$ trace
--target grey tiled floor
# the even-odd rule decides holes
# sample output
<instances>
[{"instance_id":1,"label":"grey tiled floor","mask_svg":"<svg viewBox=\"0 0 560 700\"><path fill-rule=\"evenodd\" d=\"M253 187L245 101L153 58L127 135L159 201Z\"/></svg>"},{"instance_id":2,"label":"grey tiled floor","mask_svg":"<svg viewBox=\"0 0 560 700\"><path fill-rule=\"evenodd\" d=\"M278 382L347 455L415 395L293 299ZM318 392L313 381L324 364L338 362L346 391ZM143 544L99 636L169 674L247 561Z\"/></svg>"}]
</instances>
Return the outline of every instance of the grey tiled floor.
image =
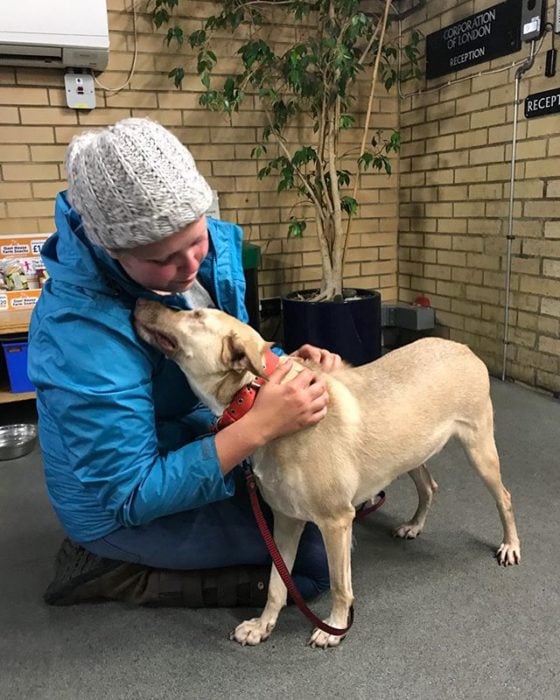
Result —
<instances>
[{"instance_id":1,"label":"grey tiled floor","mask_svg":"<svg viewBox=\"0 0 560 700\"><path fill-rule=\"evenodd\" d=\"M430 465L441 488L425 533L417 541L403 542L388 537L389 529L414 510L414 487L407 477L390 486L383 510L355 528L357 544L353 558L356 621L350 635L337 650L311 650L304 646L310 625L294 608L285 611L270 641L256 648L242 648L227 639L227 631L251 611L235 610L129 609L115 603L56 609L45 606L40 596L49 580L52 561L62 535L44 492L39 454L0 464L0 699L85 700L92 698L304 698L308 697L410 699L557 699L560 695L560 557L558 547L560 492L560 402L522 387L494 381L497 443L502 457L504 481L512 492L523 546L523 565L505 570L494 564L492 553L500 538L500 525L492 499L469 468L458 446L451 443ZM329 605L326 597L314 605L323 614ZM1 422L13 421L17 414L1 415Z\"/></svg>"}]
</instances>

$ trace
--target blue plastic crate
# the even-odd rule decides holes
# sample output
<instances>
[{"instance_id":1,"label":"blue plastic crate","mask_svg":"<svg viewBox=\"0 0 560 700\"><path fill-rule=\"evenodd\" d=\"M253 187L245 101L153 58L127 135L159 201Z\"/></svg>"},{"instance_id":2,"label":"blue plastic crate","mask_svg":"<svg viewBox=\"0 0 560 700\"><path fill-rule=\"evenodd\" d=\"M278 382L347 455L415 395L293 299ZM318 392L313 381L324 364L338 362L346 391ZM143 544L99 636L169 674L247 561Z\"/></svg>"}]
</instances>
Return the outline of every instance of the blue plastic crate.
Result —
<instances>
[{"instance_id":1,"label":"blue plastic crate","mask_svg":"<svg viewBox=\"0 0 560 700\"><path fill-rule=\"evenodd\" d=\"M28 343L25 340L18 342L3 342L2 344L6 362L11 392L16 393L29 392L34 391L35 388L28 378L27 371Z\"/></svg>"}]
</instances>

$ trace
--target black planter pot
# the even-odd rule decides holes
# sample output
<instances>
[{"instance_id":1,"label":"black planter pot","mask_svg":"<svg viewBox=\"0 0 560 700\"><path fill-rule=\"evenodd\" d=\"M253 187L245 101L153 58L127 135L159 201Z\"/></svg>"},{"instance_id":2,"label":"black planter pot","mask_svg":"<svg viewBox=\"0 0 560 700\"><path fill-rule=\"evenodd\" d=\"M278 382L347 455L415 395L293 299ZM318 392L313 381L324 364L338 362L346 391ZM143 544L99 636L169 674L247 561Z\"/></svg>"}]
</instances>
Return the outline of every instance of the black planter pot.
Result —
<instances>
[{"instance_id":1,"label":"black planter pot","mask_svg":"<svg viewBox=\"0 0 560 700\"><path fill-rule=\"evenodd\" d=\"M326 301L314 302L304 298L313 296L318 290L307 290L303 292L292 292L282 298L282 309L284 332L284 347L287 352L293 352L306 343L327 349L338 354L345 360L355 366L361 365L374 360L381 356L381 297L378 292L360 289L345 290L345 301Z\"/></svg>"}]
</instances>

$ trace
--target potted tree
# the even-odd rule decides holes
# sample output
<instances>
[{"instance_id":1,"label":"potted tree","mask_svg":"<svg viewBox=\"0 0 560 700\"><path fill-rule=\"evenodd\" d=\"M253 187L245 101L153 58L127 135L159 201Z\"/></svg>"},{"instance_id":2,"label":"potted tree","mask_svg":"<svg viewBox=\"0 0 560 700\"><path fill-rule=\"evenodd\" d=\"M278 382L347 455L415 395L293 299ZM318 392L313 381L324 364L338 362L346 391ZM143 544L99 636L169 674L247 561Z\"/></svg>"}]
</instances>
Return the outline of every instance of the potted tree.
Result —
<instances>
[{"instance_id":1,"label":"potted tree","mask_svg":"<svg viewBox=\"0 0 560 700\"><path fill-rule=\"evenodd\" d=\"M278 191L294 191L307 205L301 216L290 216L287 235L298 238L314 226L322 265L321 288L290 293L283 298L284 342L288 351L306 342L332 349L356 365L369 361L380 355L380 294L373 291L344 288L343 272L351 225L359 210L357 195L360 174L371 169L391 173L390 156L399 150L399 131L384 134L371 128L374 91L381 80L387 90L398 80L417 74L418 34L413 32L403 48L407 68L398 77L396 67L397 49L388 38L390 0L379 2L381 12L361 9L366 6L358 0L225 0L208 5L214 9L195 30L188 33L170 15L180 0L154 0L153 19L156 26L167 25L167 43L189 44L196 56L196 70L205 88L199 100L205 107L233 116L249 94L258 97L266 118L260 142L255 144L252 155L262 162L258 177L278 177ZM216 40L227 32L240 39L238 70L218 77ZM359 130L356 125L356 86L358 79L367 81L369 92L366 114ZM288 45L275 41L279 27L294 26L296 39ZM168 74L179 88L186 73L183 65L178 65ZM355 128L357 142L349 148L341 137L343 131Z\"/></svg>"}]
</instances>

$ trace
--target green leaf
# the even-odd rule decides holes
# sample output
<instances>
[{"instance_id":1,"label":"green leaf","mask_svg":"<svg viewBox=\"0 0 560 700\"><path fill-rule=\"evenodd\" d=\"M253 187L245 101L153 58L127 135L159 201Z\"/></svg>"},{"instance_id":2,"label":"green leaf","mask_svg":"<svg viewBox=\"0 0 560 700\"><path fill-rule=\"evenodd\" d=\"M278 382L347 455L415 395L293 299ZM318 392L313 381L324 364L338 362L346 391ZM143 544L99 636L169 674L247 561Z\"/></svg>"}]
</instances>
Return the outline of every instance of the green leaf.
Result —
<instances>
[{"instance_id":1,"label":"green leaf","mask_svg":"<svg viewBox=\"0 0 560 700\"><path fill-rule=\"evenodd\" d=\"M338 183L340 187L348 186L350 183L350 172L346 170L341 170L343 171L337 171Z\"/></svg>"},{"instance_id":2,"label":"green leaf","mask_svg":"<svg viewBox=\"0 0 560 700\"><path fill-rule=\"evenodd\" d=\"M271 173L271 167L272 166L268 165L259 170L259 171L257 175L258 179L262 179L265 177L269 176Z\"/></svg>"},{"instance_id":3,"label":"green leaf","mask_svg":"<svg viewBox=\"0 0 560 700\"><path fill-rule=\"evenodd\" d=\"M191 47L196 48L204 45L207 39L207 33L203 30L199 30L192 32L189 36L189 42Z\"/></svg>"},{"instance_id":4,"label":"green leaf","mask_svg":"<svg viewBox=\"0 0 560 700\"><path fill-rule=\"evenodd\" d=\"M173 78L175 87L180 88L185 75L185 70L181 67L175 67L168 73L168 77Z\"/></svg>"},{"instance_id":5,"label":"green leaf","mask_svg":"<svg viewBox=\"0 0 560 700\"><path fill-rule=\"evenodd\" d=\"M169 21L170 17L169 13L165 9L161 9L154 12L152 16L153 21L157 28L160 28L161 26Z\"/></svg>"},{"instance_id":6,"label":"green leaf","mask_svg":"<svg viewBox=\"0 0 560 700\"><path fill-rule=\"evenodd\" d=\"M349 196L341 197L341 206L342 210L349 214L355 215L358 211L358 204L355 198Z\"/></svg>"},{"instance_id":7,"label":"green leaf","mask_svg":"<svg viewBox=\"0 0 560 700\"><path fill-rule=\"evenodd\" d=\"M292 164L297 167L307 163L311 161L317 161L317 155L315 149L309 146L305 146L294 153L292 160Z\"/></svg>"},{"instance_id":8,"label":"green leaf","mask_svg":"<svg viewBox=\"0 0 560 700\"><path fill-rule=\"evenodd\" d=\"M297 220L293 217L291 217L291 222L288 228L288 237L297 238L301 238L306 228L306 222L302 220Z\"/></svg>"},{"instance_id":9,"label":"green leaf","mask_svg":"<svg viewBox=\"0 0 560 700\"><path fill-rule=\"evenodd\" d=\"M184 39L183 31L180 27L176 27L170 28L167 33L166 39L168 47L170 45L171 41L176 40L178 45L182 46Z\"/></svg>"},{"instance_id":10,"label":"green leaf","mask_svg":"<svg viewBox=\"0 0 560 700\"><path fill-rule=\"evenodd\" d=\"M372 154L368 152L364 152L358 159L358 163L359 167L365 171L372 165L374 158Z\"/></svg>"},{"instance_id":11,"label":"green leaf","mask_svg":"<svg viewBox=\"0 0 560 700\"><path fill-rule=\"evenodd\" d=\"M262 145L257 145L259 146L254 147L251 152L251 157L259 159L262 155L265 155L267 151L266 147Z\"/></svg>"}]
</instances>

